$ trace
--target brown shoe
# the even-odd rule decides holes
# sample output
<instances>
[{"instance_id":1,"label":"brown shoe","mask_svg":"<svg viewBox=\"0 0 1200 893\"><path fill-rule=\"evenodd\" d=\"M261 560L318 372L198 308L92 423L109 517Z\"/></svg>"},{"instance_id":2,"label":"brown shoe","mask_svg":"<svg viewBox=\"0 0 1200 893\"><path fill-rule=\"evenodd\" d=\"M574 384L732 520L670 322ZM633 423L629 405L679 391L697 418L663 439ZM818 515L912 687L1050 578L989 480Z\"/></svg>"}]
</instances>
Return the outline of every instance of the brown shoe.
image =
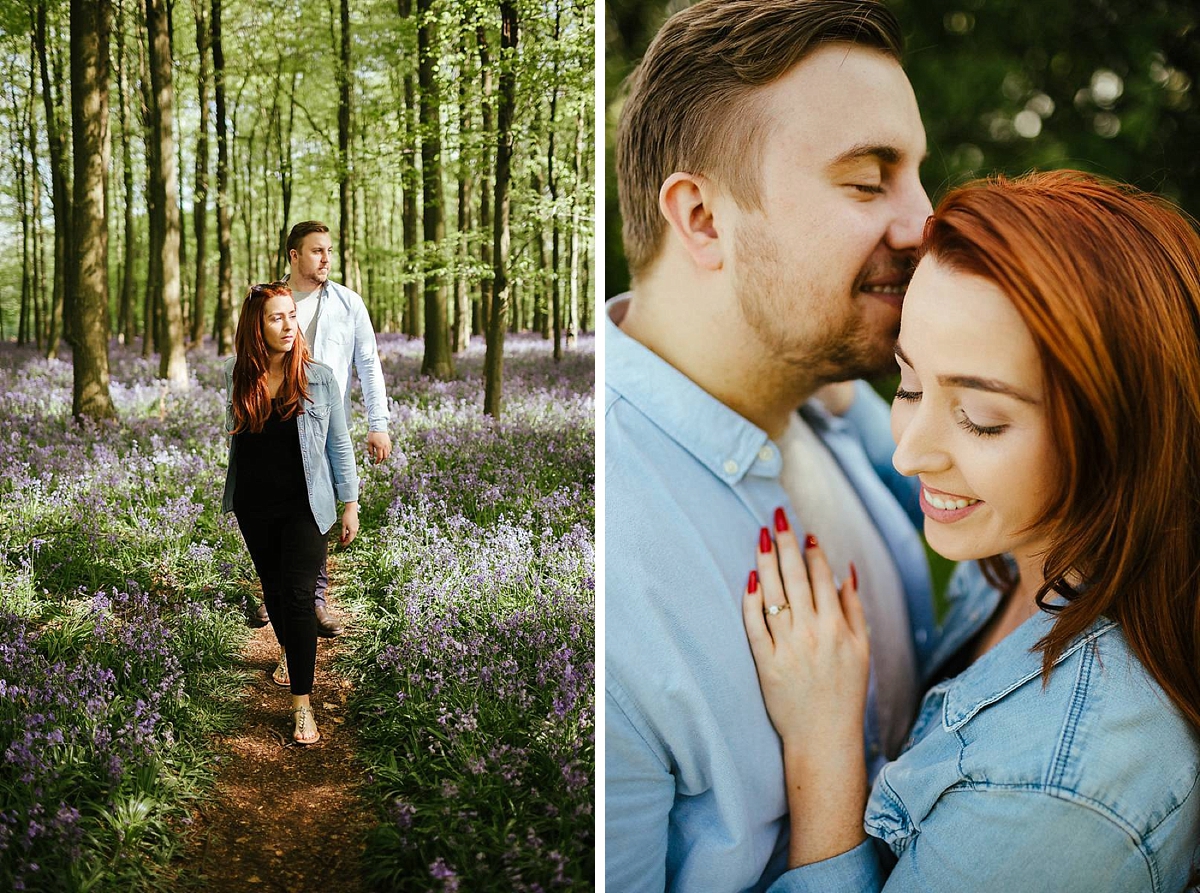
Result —
<instances>
[{"instance_id":1,"label":"brown shoe","mask_svg":"<svg viewBox=\"0 0 1200 893\"><path fill-rule=\"evenodd\" d=\"M270 623L269 615L265 603L260 602L255 610L250 613L247 619L247 623L250 628L256 629L264 627Z\"/></svg>"},{"instance_id":2,"label":"brown shoe","mask_svg":"<svg viewBox=\"0 0 1200 893\"><path fill-rule=\"evenodd\" d=\"M343 634L345 627L332 616L325 607L316 604L315 611L317 622L317 632L319 636L326 638L335 638Z\"/></svg>"}]
</instances>

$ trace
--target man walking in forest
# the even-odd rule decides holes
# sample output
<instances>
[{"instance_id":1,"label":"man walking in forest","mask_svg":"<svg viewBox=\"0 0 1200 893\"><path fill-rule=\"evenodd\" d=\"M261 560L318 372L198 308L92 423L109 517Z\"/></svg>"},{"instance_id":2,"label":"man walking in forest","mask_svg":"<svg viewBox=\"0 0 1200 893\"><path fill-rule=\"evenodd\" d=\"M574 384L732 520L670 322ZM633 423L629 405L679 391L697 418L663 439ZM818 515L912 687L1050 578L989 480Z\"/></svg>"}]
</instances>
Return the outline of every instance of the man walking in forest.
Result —
<instances>
[{"instance_id":1,"label":"man walking in forest","mask_svg":"<svg viewBox=\"0 0 1200 893\"><path fill-rule=\"evenodd\" d=\"M302 221L291 228L286 245L291 272L285 279L291 287L297 310L297 320L314 359L332 368L343 395L347 422L350 417L349 387L352 370L358 373L368 414L367 452L375 463L387 460L393 447L387 429L388 415L386 391L373 328L364 300L357 292L329 280L332 246L329 227L319 221ZM325 596L328 583L326 568L323 564L317 579L315 606L319 635L330 638L340 635L345 629L328 611ZM260 627L269 622L264 604L253 613L252 625Z\"/></svg>"},{"instance_id":2,"label":"man walking in forest","mask_svg":"<svg viewBox=\"0 0 1200 893\"><path fill-rule=\"evenodd\" d=\"M903 298L930 205L917 173L927 147L917 104L899 62L902 38L896 19L881 3L864 0L702 0L668 19L631 78L617 133L616 167L632 290L608 302L605 321L606 711L606 877L609 890L788 890L789 820L780 743L767 714L741 618L755 547L772 552L771 528L813 534L840 575L854 562L871 635L872 671L864 729L871 772L897 753L916 708L919 677L934 641L928 565L913 520L917 491L891 468L886 404L864 384L840 384L890 368ZM840 389L837 408L810 400L829 385Z\"/></svg>"}]
</instances>

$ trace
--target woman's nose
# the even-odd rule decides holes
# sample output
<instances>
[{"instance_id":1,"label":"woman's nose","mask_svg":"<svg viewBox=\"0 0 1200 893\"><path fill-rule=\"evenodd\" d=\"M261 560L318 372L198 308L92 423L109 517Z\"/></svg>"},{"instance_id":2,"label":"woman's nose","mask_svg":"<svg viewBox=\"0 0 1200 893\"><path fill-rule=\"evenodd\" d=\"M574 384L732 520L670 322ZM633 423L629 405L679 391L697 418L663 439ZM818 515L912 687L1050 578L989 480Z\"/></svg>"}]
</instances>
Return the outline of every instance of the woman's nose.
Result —
<instances>
[{"instance_id":1,"label":"woman's nose","mask_svg":"<svg viewBox=\"0 0 1200 893\"><path fill-rule=\"evenodd\" d=\"M902 474L908 476L944 471L953 465L950 456L944 446L944 439L930 422L927 415L918 408L909 411L907 418L902 421L894 419L893 432L897 444L893 456L893 466Z\"/></svg>"}]
</instances>

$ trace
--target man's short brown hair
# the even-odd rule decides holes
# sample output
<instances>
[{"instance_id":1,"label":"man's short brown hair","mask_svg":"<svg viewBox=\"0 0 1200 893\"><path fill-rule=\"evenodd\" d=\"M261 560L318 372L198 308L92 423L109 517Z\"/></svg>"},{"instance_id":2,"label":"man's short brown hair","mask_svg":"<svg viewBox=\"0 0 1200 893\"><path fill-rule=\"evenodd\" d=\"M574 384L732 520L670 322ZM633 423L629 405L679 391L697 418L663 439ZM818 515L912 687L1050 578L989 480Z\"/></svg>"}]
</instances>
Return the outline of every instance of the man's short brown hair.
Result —
<instances>
[{"instance_id":1,"label":"man's short brown hair","mask_svg":"<svg viewBox=\"0 0 1200 893\"><path fill-rule=\"evenodd\" d=\"M298 251L307 235L314 233L330 233L329 227L319 221L311 220L300 222L294 225L289 233L286 244L286 250L289 261L293 250Z\"/></svg>"},{"instance_id":2,"label":"man's short brown hair","mask_svg":"<svg viewBox=\"0 0 1200 893\"><path fill-rule=\"evenodd\" d=\"M822 43L843 42L878 49L900 60L903 40L896 18L879 0L703 0L671 17L660 30L627 83L627 94L617 131L616 166L626 256L633 276L644 270L658 256L666 225L657 205L661 184L675 171L713 176L743 208L760 208L758 189L765 121L751 93L781 77Z\"/></svg>"}]
</instances>

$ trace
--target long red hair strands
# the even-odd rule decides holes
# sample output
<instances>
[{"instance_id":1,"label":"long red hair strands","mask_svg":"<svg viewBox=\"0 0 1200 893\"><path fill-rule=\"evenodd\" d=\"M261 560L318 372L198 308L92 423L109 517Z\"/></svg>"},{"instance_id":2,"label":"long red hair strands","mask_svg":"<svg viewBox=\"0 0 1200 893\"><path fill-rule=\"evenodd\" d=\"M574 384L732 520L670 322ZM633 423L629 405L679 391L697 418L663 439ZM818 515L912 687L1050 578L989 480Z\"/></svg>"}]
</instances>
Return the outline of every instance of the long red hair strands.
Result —
<instances>
[{"instance_id":1,"label":"long red hair strands","mask_svg":"<svg viewBox=\"0 0 1200 893\"><path fill-rule=\"evenodd\" d=\"M247 431L255 433L261 432L273 409L267 383L269 356L264 334L263 312L265 304L272 298L283 295L291 296L291 290L284 282L252 285L243 303L235 335L236 358L233 373L232 407L234 424L231 434ZM284 360L284 379L275 399L282 419L287 420L302 412L303 402L308 398L306 365L311 357L302 332L297 330L295 343Z\"/></svg>"},{"instance_id":2,"label":"long red hair strands","mask_svg":"<svg viewBox=\"0 0 1200 893\"><path fill-rule=\"evenodd\" d=\"M1036 526L1044 526L1051 538L1037 603L1057 616L1051 632L1040 643L1045 679L1056 657L1103 614L1119 622L1135 655L1195 728L1200 729L1200 240L1190 220L1165 200L1091 175L1063 171L976 182L949 193L926 224L923 250L950 267L994 281L1014 303L1037 343L1046 379L1049 423L1060 450L1059 482ZM1017 583L999 557L983 561L985 574L1008 591ZM1066 605L1047 605L1051 592L1064 596Z\"/></svg>"}]
</instances>

